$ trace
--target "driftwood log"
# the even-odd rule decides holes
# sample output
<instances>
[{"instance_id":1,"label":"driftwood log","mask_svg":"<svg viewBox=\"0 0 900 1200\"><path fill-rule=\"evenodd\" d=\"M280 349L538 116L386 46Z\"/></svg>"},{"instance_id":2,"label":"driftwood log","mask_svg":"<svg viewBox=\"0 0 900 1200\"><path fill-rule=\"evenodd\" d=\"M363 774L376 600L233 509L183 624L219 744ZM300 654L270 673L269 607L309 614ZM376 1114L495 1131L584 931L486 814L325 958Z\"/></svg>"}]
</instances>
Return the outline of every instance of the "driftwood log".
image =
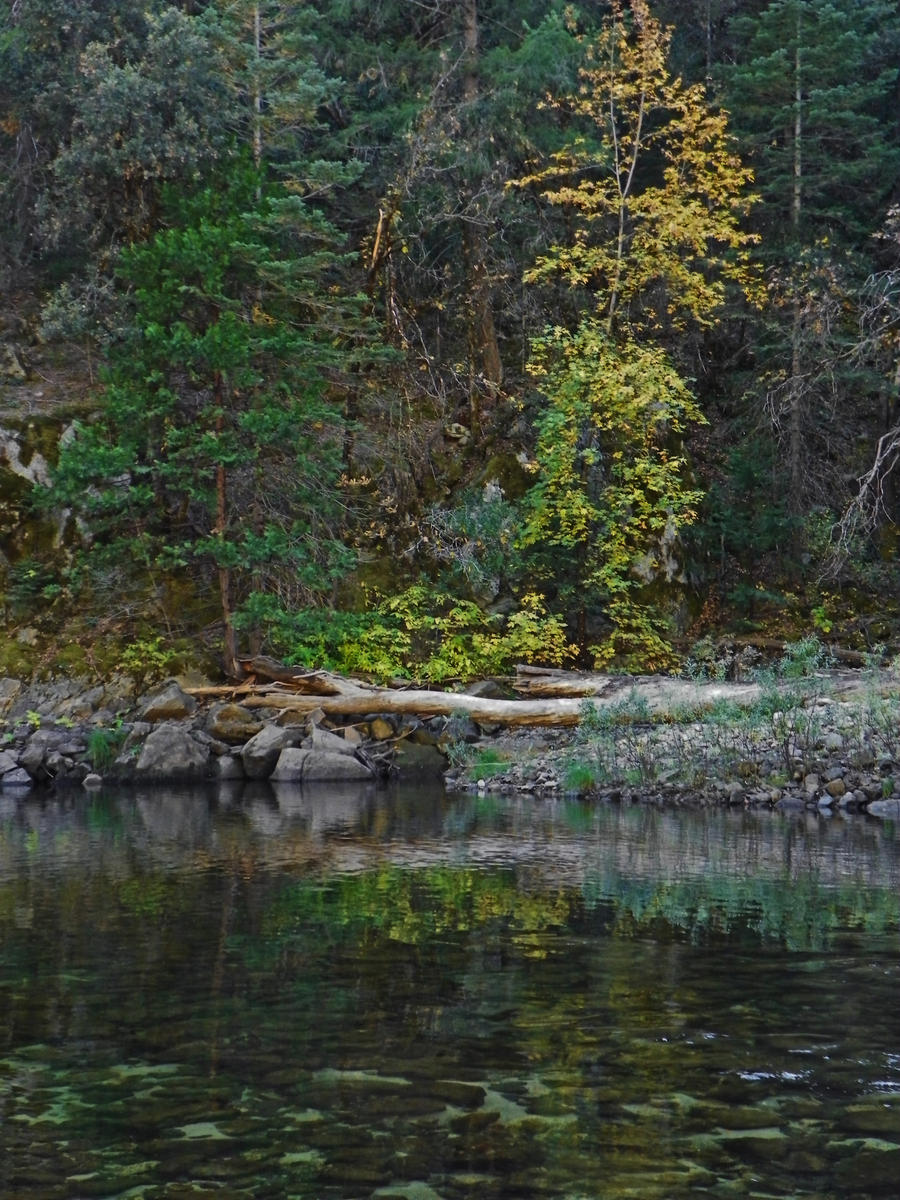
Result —
<instances>
[{"instance_id":1,"label":"driftwood log","mask_svg":"<svg viewBox=\"0 0 900 1200\"><path fill-rule=\"evenodd\" d=\"M614 676L519 667L512 687L523 699L502 699L456 692L398 686L382 687L322 671L296 671L285 667L281 679L263 683L246 681L238 685L189 689L195 697L231 697L249 708L310 713L318 710L331 717L365 717L381 714L423 717L469 716L483 726L574 726L580 722L586 700L600 708L634 699L655 714L680 709L703 709L723 699L748 704L761 692L757 683L695 681L661 676ZM827 672L832 691L842 692L860 687L858 672Z\"/></svg>"}]
</instances>

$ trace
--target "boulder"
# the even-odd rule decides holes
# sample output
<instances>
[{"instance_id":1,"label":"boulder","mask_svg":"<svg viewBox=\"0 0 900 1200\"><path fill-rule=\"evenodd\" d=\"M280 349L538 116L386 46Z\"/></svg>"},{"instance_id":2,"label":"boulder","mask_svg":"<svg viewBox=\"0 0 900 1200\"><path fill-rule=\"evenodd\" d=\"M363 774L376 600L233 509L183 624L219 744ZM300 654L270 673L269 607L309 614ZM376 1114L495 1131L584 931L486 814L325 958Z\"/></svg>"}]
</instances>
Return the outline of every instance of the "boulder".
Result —
<instances>
[{"instance_id":1,"label":"boulder","mask_svg":"<svg viewBox=\"0 0 900 1200\"><path fill-rule=\"evenodd\" d=\"M20 767L18 767L5 773L0 780L0 787L4 790L31 788L32 784L32 779L26 770Z\"/></svg>"},{"instance_id":2,"label":"boulder","mask_svg":"<svg viewBox=\"0 0 900 1200\"><path fill-rule=\"evenodd\" d=\"M9 771L16 769L19 764L17 757L7 750L0 750L0 776Z\"/></svg>"},{"instance_id":3,"label":"boulder","mask_svg":"<svg viewBox=\"0 0 900 1200\"><path fill-rule=\"evenodd\" d=\"M356 746L341 736L319 726L315 725L311 727L309 735L304 744L307 748L328 753L354 756L356 750Z\"/></svg>"},{"instance_id":4,"label":"boulder","mask_svg":"<svg viewBox=\"0 0 900 1200\"><path fill-rule=\"evenodd\" d=\"M896 819L900 818L900 798L875 799L869 803L866 810L870 815L882 818L891 819Z\"/></svg>"},{"instance_id":5,"label":"boulder","mask_svg":"<svg viewBox=\"0 0 900 1200\"><path fill-rule=\"evenodd\" d=\"M370 781L373 777L372 770L351 753L289 747L282 750L270 777L273 782L302 782Z\"/></svg>"},{"instance_id":6,"label":"boulder","mask_svg":"<svg viewBox=\"0 0 900 1200\"><path fill-rule=\"evenodd\" d=\"M27 744L18 756L19 765L25 769L31 777L37 779L46 775L45 762L49 754L58 749L69 737L68 732L61 732L50 729L37 729L29 738Z\"/></svg>"},{"instance_id":7,"label":"boulder","mask_svg":"<svg viewBox=\"0 0 900 1200\"><path fill-rule=\"evenodd\" d=\"M243 744L247 742L263 729L263 724L252 716L251 711L238 704L229 702L213 705L209 712L206 721L206 730L214 738L230 745Z\"/></svg>"},{"instance_id":8,"label":"boulder","mask_svg":"<svg viewBox=\"0 0 900 1200\"><path fill-rule=\"evenodd\" d=\"M197 701L191 696L184 692L176 682L171 681L143 701L139 719L154 724L165 721L185 719L196 711Z\"/></svg>"},{"instance_id":9,"label":"boulder","mask_svg":"<svg viewBox=\"0 0 900 1200\"><path fill-rule=\"evenodd\" d=\"M286 726L264 725L260 731L245 744L241 755L246 777L250 779L265 779L269 777L278 760L280 753L286 748L297 746L303 737L304 731L303 726Z\"/></svg>"},{"instance_id":10,"label":"boulder","mask_svg":"<svg viewBox=\"0 0 900 1200\"><path fill-rule=\"evenodd\" d=\"M161 780L196 780L208 776L210 753L208 748L198 743L187 728L178 724L168 723L157 726L149 735L142 748L135 767L135 773L139 778Z\"/></svg>"},{"instance_id":11,"label":"boulder","mask_svg":"<svg viewBox=\"0 0 900 1200\"><path fill-rule=\"evenodd\" d=\"M435 746L419 744L405 740L398 743L395 749L393 766L395 774L400 778L442 777L447 768L447 759Z\"/></svg>"},{"instance_id":12,"label":"boulder","mask_svg":"<svg viewBox=\"0 0 900 1200\"><path fill-rule=\"evenodd\" d=\"M221 755L213 760L213 773L215 778L222 781L240 779L244 779L244 768L240 757L231 755Z\"/></svg>"}]
</instances>

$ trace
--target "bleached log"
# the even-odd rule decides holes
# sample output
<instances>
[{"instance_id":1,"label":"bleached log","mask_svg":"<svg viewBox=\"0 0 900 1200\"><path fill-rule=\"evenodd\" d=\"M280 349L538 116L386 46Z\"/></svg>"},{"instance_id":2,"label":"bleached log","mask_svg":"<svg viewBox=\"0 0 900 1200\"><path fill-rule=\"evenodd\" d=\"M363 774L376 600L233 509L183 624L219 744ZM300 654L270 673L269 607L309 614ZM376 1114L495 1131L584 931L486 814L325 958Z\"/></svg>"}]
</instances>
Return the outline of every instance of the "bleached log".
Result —
<instances>
[{"instance_id":1,"label":"bleached log","mask_svg":"<svg viewBox=\"0 0 900 1200\"><path fill-rule=\"evenodd\" d=\"M467 715L484 724L535 726L565 726L577 724L580 720L582 701L576 698L527 701L490 699L461 693L373 688L339 696L308 696L282 692L248 696L242 703L249 708L277 708L294 712L309 712L318 709L331 716L343 716L384 714L411 715L426 718L438 716Z\"/></svg>"}]
</instances>

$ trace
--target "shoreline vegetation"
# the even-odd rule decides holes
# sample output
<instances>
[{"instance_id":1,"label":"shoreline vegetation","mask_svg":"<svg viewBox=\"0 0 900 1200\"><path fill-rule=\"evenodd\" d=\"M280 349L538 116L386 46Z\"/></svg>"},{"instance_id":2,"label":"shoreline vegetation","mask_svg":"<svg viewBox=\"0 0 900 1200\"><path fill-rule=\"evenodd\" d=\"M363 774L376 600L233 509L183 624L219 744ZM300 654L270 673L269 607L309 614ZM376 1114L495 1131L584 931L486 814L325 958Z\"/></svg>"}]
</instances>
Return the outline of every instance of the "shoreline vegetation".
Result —
<instances>
[{"instance_id":1,"label":"shoreline vegetation","mask_svg":"<svg viewBox=\"0 0 900 1200\"><path fill-rule=\"evenodd\" d=\"M787 647L777 663L748 670L740 681L717 679L715 666L694 664L693 677L597 675L523 668L514 680L483 680L462 691L384 687L262 659L248 660L250 678L235 686L215 686L195 675L170 680L139 697L122 677L93 687L75 679L27 685L11 679L0 681L0 788L6 794L40 788L138 781L163 783L262 780L290 783L346 782L377 783L390 778L444 780L448 789L573 795L603 801L721 804L736 806L864 812L886 818L900 817L900 670L872 657L862 669L837 668L821 644L810 637Z\"/></svg>"}]
</instances>

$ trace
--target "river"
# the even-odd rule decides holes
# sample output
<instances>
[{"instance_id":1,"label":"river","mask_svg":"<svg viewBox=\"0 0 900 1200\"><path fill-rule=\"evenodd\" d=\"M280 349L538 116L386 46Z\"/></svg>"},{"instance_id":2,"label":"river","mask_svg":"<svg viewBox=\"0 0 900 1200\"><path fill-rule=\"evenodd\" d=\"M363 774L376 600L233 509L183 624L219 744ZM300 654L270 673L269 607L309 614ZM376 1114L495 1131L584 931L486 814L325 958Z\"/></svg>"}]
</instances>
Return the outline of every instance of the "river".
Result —
<instances>
[{"instance_id":1,"label":"river","mask_svg":"<svg viewBox=\"0 0 900 1200\"><path fill-rule=\"evenodd\" d=\"M607 805L503 796L446 795L441 789L313 791L257 785L212 792L128 791L0 800L0 1197L16 1200L95 1197L451 1200L509 1198L676 1200L697 1196L857 1200L898 1195L900 1157L900 830L872 818Z\"/></svg>"}]
</instances>

